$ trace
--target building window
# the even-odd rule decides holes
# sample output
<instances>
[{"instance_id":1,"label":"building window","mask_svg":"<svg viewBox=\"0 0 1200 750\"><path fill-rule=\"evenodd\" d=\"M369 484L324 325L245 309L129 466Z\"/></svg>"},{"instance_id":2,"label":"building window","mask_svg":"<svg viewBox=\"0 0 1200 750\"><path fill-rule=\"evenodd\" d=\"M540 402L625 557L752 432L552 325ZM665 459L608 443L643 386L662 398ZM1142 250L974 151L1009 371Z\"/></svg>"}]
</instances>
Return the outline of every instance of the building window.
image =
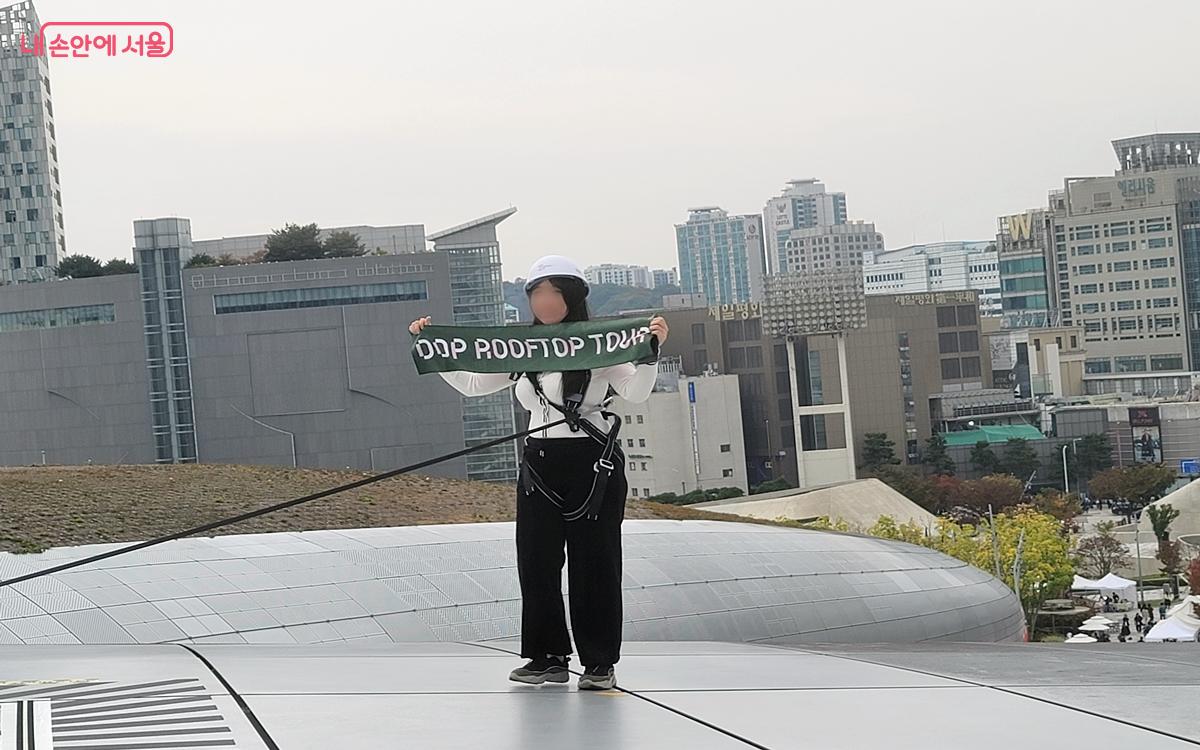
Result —
<instances>
[{"instance_id":1,"label":"building window","mask_svg":"<svg viewBox=\"0 0 1200 750\"><path fill-rule=\"evenodd\" d=\"M955 308L951 307L937 307L937 324L939 328L952 327L956 326L956 319Z\"/></svg>"},{"instance_id":2,"label":"building window","mask_svg":"<svg viewBox=\"0 0 1200 750\"><path fill-rule=\"evenodd\" d=\"M961 376L965 378L972 377L979 377L981 373L980 361L980 357L965 357L961 359Z\"/></svg>"},{"instance_id":3,"label":"building window","mask_svg":"<svg viewBox=\"0 0 1200 750\"><path fill-rule=\"evenodd\" d=\"M1151 371L1172 371L1183 370L1183 359L1182 355L1152 355L1150 358L1150 367Z\"/></svg>"},{"instance_id":4,"label":"building window","mask_svg":"<svg viewBox=\"0 0 1200 750\"><path fill-rule=\"evenodd\" d=\"M957 379L961 377L961 368L958 359L945 359L941 361L941 374L943 380Z\"/></svg>"},{"instance_id":5,"label":"building window","mask_svg":"<svg viewBox=\"0 0 1200 750\"><path fill-rule=\"evenodd\" d=\"M633 497L637 497L638 495L638 490L635 486L634 488L631 488L631 496Z\"/></svg>"},{"instance_id":6,"label":"building window","mask_svg":"<svg viewBox=\"0 0 1200 750\"><path fill-rule=\"evenodd\" d=\"M44 328L54 328L115 322L115 306L111 304L90 305L45 309L39 309L0 313L0 332L5 332Z\"/></svg>"},{"instance_id":7,"label":"building window","mask_svg":"<svg viewBox=\"0 0 1200 750\"><path fill-rule=\"evenodd\" d=\"M213 296L215 314L222 314L333 306L417 300L427 299L427 286L424 280L389 283L291 289L218 295Z\"/></svg>"},{"instance_id":8,"label":"building window","mask_svg":"<svg viewBox=\"0 0 1200 750\"><path fill-rule=\"evenodd\" d=\"M632 461L629 462L629 467L630 471L636 471L637 467L636 462Z\"/></svg>"},{"instance_id":9,"label":"building window","mask_svg":"<svg viewBox=\"0 0 1200 750\"><path fill-rule=\"evenodd\" d=\"M646 447L646 442L645 438L640 438L639 437L638 442L639 447Z\"/></svg>"},{"instance_id":10,"label":"building window","mask_svg":"<svg viewBox=\"0 0 1200 750\"><path fill-rule=\"evenodd\" d=\"M631 415L626 415L624 416L625 424L631 424L632 420Z\"/></svg>"},{"instance_id":11,"label":"building window","mask_svg":"<svg viewBox=\"0 0 1200 750\"><path fill-rule=\"evenodd\" d=\"M706 344L706 327L704 323L695 323L691 325L692 335L692 343L695 345L702 345Z\"/></svg>"},{"instance_id":12,"label":"building window","mask_svg":"<svg viewBox=\"0 0 1200 750\"><path fill-rule=\"evenodd\" d=\"M731 452L731 444L720 444L720 452L727 453Z\"/></svg>"},{"instance_id":13,"label":"building window","mask_svg":"<svg viewBox=\"0 0 1200 750\"><path fill-rule=\"evenodd\" d=\"M637 423L639 424L643 424L644 422L644 417L642 414L638 414L636 418Z\"/></svg>"},{"instance_id":14,"label":"building window","mask_svg":"<svg viewBox=\"0 0 1200 750\"><path fill-rule=\"evenodd\" d=\"M641 471L647 471L647 462L642 461L644 462L641 462Z\"/></svg>"},{"instance_id":15,"label":"building window","mask_svg":"<svg viewBox=\"0 0 1200 750\"><path fill-rule=\"evenodd\" d=\"M959 341L959 351L964 352L968 352L979 351L979 346L978 335L976 331L971 330L969 331L962 331L958 333Z\"/></svg>"},{"instance_id":16,"label":"building window","mask_svg":"<svg viewBox=\"0 0 1200 750\"><path fill-rule=\"evenodd\" d=\"M724 468L722 471L722 476L726 478L733 477L734 473L732 468Z\"/></svg>"},{"instance_id":17,"label":"building window","mask_svg":"<svg viewBox=\"0 0 1200 750\"><path fill-rule=\"evenodd\" d=\"M959 344L958 335L953 332L945 332L939 334L939 353L953 353L959 351Z\"/></svg>"},{"instance_id":18,"label":"building window","mask_svg":"<svg viewBox=\"0 0 1200 750\"><path fill-rule=\"evenodd\" d=\"M627 447L633 447L635 443L633 438L628 438L627 441Z\"/></svg>"},{"instance_id":19,"label":"building window","mask_svg":"<svg viewBox=\"0 0 1200 750\"><path fill-rule=\"evenodd\" d=\"M1139 372L1147 371L1146 356L1115 356L1116 372L1120 373Z\"/></svg>"},{"instance_id":20,"label":"building window","mask_svg":"<svg viewBox=\"0 0 1200 750\"><path fill-rule=\"evenodd\" d=\"M1103 374L1112 372L1112 364L1110 359L1105 358L1099 359L1089 359L1085 360L1085 373L1090 374Z\"/></svg>"}]
</instances>

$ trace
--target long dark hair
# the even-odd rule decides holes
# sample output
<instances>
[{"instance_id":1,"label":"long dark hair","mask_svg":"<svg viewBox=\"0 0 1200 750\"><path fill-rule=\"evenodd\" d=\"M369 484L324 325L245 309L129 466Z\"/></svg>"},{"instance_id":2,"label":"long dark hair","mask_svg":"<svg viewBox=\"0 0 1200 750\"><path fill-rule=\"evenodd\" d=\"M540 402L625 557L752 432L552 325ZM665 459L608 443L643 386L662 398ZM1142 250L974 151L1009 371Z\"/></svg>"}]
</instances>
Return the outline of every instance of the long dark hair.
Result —
<instances>
[{"instance_id":1,"label":"long dark hair","mask_svg":"<svg viewBox=\"0 0 1200 750\"><path fill-rule=\"evenodd\" d=\"M578 322L590 320L590 314L587 302L587 287L582 280L572 277L548 277L547 281L561 294L567 307L567 313L561 322ZM589 371L575 370L562 373L562 397L565 401L568 394L583 393ZM534 314L533 325L543 325ZM527 297L532 294L533 288L527 290ZM533 373L529 377L537 377L539 374Z\"/></svg>"}]
</instances>

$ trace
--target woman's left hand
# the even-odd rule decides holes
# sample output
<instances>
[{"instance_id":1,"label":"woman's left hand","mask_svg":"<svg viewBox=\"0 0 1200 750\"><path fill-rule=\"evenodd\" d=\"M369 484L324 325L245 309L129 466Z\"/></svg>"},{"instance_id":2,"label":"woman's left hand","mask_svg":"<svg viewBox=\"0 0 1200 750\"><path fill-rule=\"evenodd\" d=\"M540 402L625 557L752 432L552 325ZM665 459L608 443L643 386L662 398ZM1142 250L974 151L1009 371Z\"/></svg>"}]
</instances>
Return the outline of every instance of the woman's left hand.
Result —
<instances>
[{"instance_id":1,"label":"woman's left hand","mask_svg":"<svg viewBox=\"0 0 1200 750\"><path fill-rule=\"evenodd\" d=\"M650 334L658 338L659 347L667 340L669 329L666 320L660 316L656 316L650 320L649 328Z\"/></svg>"}]
</instances>

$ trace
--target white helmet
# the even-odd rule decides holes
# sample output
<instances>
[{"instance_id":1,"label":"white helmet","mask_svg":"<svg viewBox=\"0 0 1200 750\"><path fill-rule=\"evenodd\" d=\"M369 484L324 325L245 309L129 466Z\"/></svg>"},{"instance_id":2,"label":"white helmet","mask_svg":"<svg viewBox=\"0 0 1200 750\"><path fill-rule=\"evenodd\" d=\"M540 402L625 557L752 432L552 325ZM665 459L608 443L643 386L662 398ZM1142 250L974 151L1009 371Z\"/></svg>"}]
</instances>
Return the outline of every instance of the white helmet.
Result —
<instances>
[{"instance_id":1,"label":"white helmet","mask_svg":"<svg viewBox=\"0 0 1200 750\"><path fill-rule=\"evenodd\" d=\"M547 255L535 261L531 267L525 282L525 291L529 292L537 283L544 279L554 277L566 277L577 278L582 282L586 291L588 286L585 276L574 261L564 256L558 255Z\"/></svg>"}]
</instances>

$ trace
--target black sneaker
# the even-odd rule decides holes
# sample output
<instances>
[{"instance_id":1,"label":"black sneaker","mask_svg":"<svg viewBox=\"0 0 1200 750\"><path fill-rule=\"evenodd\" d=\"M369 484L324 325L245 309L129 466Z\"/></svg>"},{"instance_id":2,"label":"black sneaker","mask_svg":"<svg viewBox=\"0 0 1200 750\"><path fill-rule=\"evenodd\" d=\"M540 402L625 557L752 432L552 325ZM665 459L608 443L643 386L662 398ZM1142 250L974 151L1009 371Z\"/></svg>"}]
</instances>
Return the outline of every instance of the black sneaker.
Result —
<instances>
[{"instance_id":1,"label":"black sneaker","mask_svg":"<svg viewBox=\"0 0 1200 750\"><path fill-rule=\"evenodd\" d=\"M615 671L612 665L598 665L587 667L579 678L578 689L583 690L604 690L613 689L616 685Z\"/></svg>"},{"instance_id":2,"label":"black sneaker","mask_svg":"<svg viewBox=\"0 0 1200 750\"><path fill-rule=\"evenodd\" d=\"M539 685L545 682L566 683L569 679L568 667L569 657L548 655L532 659L527 664L512 671L508 679L512 681L535 685Z\"/></svg>"}]
</instances>

